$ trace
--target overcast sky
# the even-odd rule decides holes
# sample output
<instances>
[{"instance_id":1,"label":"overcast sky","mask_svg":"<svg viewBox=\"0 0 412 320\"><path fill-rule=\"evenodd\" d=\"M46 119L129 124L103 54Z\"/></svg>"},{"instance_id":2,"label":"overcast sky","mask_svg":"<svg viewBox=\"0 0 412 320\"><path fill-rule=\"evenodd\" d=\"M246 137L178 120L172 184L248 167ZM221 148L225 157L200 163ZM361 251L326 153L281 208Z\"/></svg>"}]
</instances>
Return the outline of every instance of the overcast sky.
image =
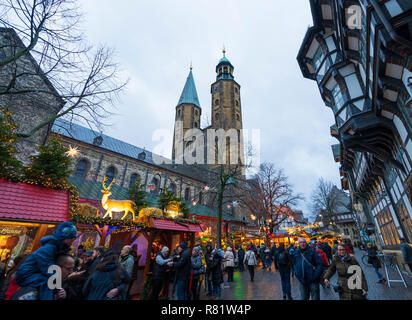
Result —
<instances>
[{"instance_id":1,"label":"overcast sky","mask_svg":"<svg viewBox=\"0 0 412 320\"><path fill-rule=\"evenodd\" d=\"M158 129L167 129L173 132L175 109L187 77L191 61L193 65L193 73L203 113L202 127L209 123L211 104L210 86L216 79L215 68L222 55L222 46L226 46L226 55L235 67L234 73L235 79L241 86L241 98L244 129L261 129L261 161L274 162L276 166L284 169L296 191L304 194L307 199L321 176L340 186L338 164L334 162L330 145L338 141L330 136L330 127L334 122L332 111L324 105L315 82L302 77L296 57L306 30L313 23L308 0L269 1L219 0L198 1L190 0L84 0L86 38L93 44L104 43L116 50L116 59L130 82L116 109L117 116L112 119L112 126L103 133L152 151L158 142L152 140L153 132ZM308 215L307 204L303 201L299 207ZM172 140L168 149L170 158Z\"/></svg>"}]
</instances>

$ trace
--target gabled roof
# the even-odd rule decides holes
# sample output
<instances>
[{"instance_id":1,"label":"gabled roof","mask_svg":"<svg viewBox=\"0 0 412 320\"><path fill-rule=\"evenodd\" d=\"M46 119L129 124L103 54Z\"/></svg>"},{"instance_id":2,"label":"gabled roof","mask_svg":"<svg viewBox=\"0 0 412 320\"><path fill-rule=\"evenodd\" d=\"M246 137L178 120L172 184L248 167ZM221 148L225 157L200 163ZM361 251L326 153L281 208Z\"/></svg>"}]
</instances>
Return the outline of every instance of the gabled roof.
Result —
<instances>
[{"instance_id":1,"label":"gabled roof","mask_svg":"<svg viewBox=\"0 0 412 320\"><path fill-rule=\"evenodd\" d=\"M13 182L0 179L0 219L19 220L34 222L44 222L57 223L69 220L69 192L65 190L55 190L38 186L22 183Z\"/></svg>"},{"instance_id":2,"label":"gabled roof","mask_svg":"<svg viewBox=\"0 0 412 320\"><path fill-rule=\"evenodd\" d=\"M60 109L66 103L53 85L38 64L38 63L31 54L29 51L27 54L26 52L26 57L30 60L34 67L34 69L38 70L38 74L44 82L48 87L60 104ZM8 28L0 27L0 34L7 34L11 36L14 40L17 47L22 49L26 48L26 47L16 32L13 28ZM7 44L2 44L7 47L9 44L5 43ZM10 43L10 47L14 44Z\"/></svg>"},{"instance_id":3,"label":"gabled roof","mask_svg":"<svg viewBox=\"0 0 412 320\"><path fill-rule=\"evenodd\" d=\"M200 107L200 105L194 80L192 72L192 70L190 70L189 74L186 81L185 85L177 105L186 104L193 104L199 107Z\"/></svg>"}]
</instances>

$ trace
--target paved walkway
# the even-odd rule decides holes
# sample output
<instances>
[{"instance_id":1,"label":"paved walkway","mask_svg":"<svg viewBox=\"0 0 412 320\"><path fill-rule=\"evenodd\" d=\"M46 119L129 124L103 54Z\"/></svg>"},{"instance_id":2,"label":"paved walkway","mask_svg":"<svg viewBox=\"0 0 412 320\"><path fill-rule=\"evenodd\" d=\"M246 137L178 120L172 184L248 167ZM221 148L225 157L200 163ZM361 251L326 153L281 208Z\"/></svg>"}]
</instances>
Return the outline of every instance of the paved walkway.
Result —
<instances>
[{"instance_id":1,"label":"paved walkway","mask_svg":"<svg viewBox=\"0 0 412 320\"><path fill-rule=\"evenodd\" d=\"M234 282L230 283L230 288L222 288L222 300L282 300L283 298L279 273L274 271L274 268L272 264L272 271L262 270L260 266L256 269L254 283L250 282L249 273L246 271L242 273L238 272L234 272ZM368 299L373 300L412 300L412 278L407 275L403 275L409 287L407 288L401 283L391 283L391 288L386 284L376 284L377 276L371 267L364 266L360 260L366 252L358 250L355 255L361 265L367 279L369 288ZM332 288L323 289L321 286L320 291L321 300L338 300L338 294L334 292ZM295 300L300 298L299 287L299 281L295 278L291 278L292 296ZM399 279L399 275L392 270L389 275L395 279ZM204 289L202 288L201 300L207 300L211 298L204 295ZM331 284L336 284L336 274L331 280ZM386 276L383 268L379 271Z\"/></svg>"}]
</instances>

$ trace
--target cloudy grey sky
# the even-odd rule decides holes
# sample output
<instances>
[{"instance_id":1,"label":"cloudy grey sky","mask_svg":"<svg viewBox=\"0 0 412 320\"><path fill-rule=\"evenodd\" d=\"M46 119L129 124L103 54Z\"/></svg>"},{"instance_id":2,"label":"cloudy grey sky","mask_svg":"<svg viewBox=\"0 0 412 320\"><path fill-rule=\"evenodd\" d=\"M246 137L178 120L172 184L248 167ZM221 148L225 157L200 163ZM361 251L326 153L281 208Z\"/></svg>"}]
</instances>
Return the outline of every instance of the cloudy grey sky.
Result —
<instances>
[{"instance_id":1,"label":"cloudy grey sky","mask_svg":"<svg viewBox=\"0 0 412 320\"><path fill-rule=\"evenodd\" d=\"M339 185L339 165L334 162L330 145L338 142L330 136L330 127L334 121L332 112L322 102L315 82L303 78L296 60L297 53L307 28L313 23L308 0L263 0L255 1L233 0L138 0L84 0L85 24L86 36L92 44L104 43L116 49L116 59L130 82L115 111L117 115L104 133L152 151L158 142L152 141L152 134L157 129L167 129L173 131L175 107L182 91L192 61L195 81L203 113L203 127L207 124L211 106L210 85L216 80L215 67L222 55L221 48L225 45L228 57L234 66L234 78L241 86L241 93L244 129L261 129L261 161L269 161L284 169L296 191L305 195L309 200L311 191L321 176ZM305 202L300 205L305 214L309 213Z\"/></svg>"}]
</instances>

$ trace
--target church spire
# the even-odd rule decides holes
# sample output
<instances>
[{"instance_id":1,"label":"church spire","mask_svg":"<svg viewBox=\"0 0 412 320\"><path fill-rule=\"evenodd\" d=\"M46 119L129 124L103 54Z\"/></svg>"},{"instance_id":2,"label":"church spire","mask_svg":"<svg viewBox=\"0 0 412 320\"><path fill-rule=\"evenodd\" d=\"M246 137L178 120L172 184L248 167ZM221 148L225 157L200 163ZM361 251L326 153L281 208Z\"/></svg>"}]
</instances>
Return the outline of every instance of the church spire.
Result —
<instances>
[{"instance_id":1,"label":"church spire","mask_svg":"<svg viewBox=\"0 0 412 320\"><path fill-rule=\"evenodd\" d=\"M178 105L185 104L192 104L197 106L200 107L200 105L194 80L192 70L192 64L190 67L190 71L188 76L183 90L179 100Z\"/></svg>"}]
</instances>

